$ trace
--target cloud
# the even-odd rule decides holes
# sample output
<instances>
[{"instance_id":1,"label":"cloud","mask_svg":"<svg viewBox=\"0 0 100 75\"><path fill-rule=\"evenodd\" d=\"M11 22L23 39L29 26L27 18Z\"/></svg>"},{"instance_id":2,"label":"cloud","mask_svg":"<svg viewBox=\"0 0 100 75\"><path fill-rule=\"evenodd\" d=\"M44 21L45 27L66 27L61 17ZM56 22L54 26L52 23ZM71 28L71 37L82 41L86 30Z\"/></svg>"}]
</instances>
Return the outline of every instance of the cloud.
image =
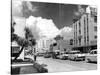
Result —
<instances>
[{"instance_id":1,"label":"cloud","mask_svg":"<svg viewBox=\"0 0 100 75\"><path fill-rule=\"evenodd\" d=\"M37 39L40 38L46 36L44 37L51 38L52 38L59 34L59 30L55 25L52 19L45 19L41 17L37 17L31 16L26 20L26 26L30 28L33 33L33 35L37 35L39 36L35 38ZM34 31L34 29L35 29L35 30ZM34 33L35 32L37 33Z\"/></svg>"},{"instance_id":2,"label":"cloud","mask_svg":"<svg viewBox=\"0 0 100 75\"><path fill-rule=\"evenodd\" d=\"M72 28L70 27L65 27L61 29L61 32L67 32L68 33L72 31Z\"/></svg>"},{"instance_id":3,"label":"cloud","mask_svg":"<svg viewBox=\"0 0 100 75\"><path fill-rule=\"evenodd\" d=\"M76 16L81 16L85 11L85 9L80 5L77 6L78 11L75 11L74 14Z\"/></svg>"},{"instance_id":4,"label":"cloud","mask_svg":"<svg viewBox=\"0 0 100 75\"><path fill-rule=\"evenodd\" d=\"M31 2L27 1L26 3L29 10L33 12L37 11L38 9L38 7L31 4Z\"/></svg>"},{"instance_id":5,"label":"cloud","mask_svg":"<svg viewBox=\"0 0 100 75\"><path fill-rule=\"evenodd\" d=\"M32 5L30 1L18 0L12 0L12 15L15 16L23 16L27 15L27 13L31 12L29 11L34 12L38 10L38 7L34 5ZM24 14L23 15L23 13L24 13Z\"/></svg>"},{"instance_id":6,"label":"cloud","mask_svg":"<svg viewBox=\"0 0 100 75\"><path fill-rule=\"evenodd\" d=\"M23 9L22 4L22 0L12 0L12 16L23 16L22 9Z\"/></svg>"},{"instance_id":7,"label":"cloud","mask_svg":"<svg viewBox=\"0 0 100 75\"><path fill-rule=\"evenodd\" d=\"M73 34L73 29L70 27L65 27L61 29L60 30L60 35L64 37L64 39L68 39L67 40L72 38Z\"/></svg>"},{"instance_id":8,"label":"cloud","mask_svg":"<svg viewBox=\"0 0 100 75\"><path fill-rule=\"evenodd\" d=\"M26 19L22 17L13 17L14 20L16 24L14 27L15 30L14 33L23 38L25 38L25 33L24 29L25 27L25 23Z\"/></svg>"}]
</instances>

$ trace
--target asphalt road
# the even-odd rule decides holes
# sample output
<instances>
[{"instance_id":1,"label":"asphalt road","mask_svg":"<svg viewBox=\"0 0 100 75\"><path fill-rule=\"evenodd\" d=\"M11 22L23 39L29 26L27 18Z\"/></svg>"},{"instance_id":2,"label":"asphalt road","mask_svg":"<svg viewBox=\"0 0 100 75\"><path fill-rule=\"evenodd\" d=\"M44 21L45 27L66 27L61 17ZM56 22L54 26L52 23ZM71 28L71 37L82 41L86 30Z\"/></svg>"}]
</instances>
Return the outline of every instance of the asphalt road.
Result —
<instances>
[{"instance_id":1,"label":"asphalt road","mask_svg":"<svg viewBox=\"0 0 100 75\"><path fill-rule=\"evenodd\" d=\"M47 58L41 57L37 57L37 62L41 64L45 64L45 68L47 68L50 74L50 72L63 72L76 71L83 71L92 70L96 70L97 68L97 64L95 63L87 63L84 61L77 61L63 60L57 59Z\"/></svg>"}]
</instances>

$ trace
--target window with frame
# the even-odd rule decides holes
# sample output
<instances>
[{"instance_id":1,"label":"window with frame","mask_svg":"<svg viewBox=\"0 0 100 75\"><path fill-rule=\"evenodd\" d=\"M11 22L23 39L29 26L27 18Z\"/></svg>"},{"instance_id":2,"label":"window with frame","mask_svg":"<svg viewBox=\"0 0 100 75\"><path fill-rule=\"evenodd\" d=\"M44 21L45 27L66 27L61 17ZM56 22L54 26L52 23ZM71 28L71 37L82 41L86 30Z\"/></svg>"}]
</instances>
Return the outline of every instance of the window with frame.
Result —
<instances>
[{"instance_id":1,"label":"window with frame","mask_svg":"<svg viewBox=\"0 0 100 75\"><path fill-rule=\"evenodd\" d=\"M94 22L98 23L97 22L97 16L94 16Z\"/></svg>"},{"instance_id":2,"label":"window with frame","mask_svg":"<svg viewBox=\"0 0 100 75\"><path fill-rule=\"evenodd\" d=\"M97 31L97 26L95 26L94 29L94 31Z\"/></svg>"},{"instance_id":3,"label":"window with frame","mask_svg":"<svg viewBox=\"0 0 100 75\"><path fill-rule=\"evenodd\" d=\"M97 35L95 35L94 38L97 39Z\"/></svg>"}]
</instances>

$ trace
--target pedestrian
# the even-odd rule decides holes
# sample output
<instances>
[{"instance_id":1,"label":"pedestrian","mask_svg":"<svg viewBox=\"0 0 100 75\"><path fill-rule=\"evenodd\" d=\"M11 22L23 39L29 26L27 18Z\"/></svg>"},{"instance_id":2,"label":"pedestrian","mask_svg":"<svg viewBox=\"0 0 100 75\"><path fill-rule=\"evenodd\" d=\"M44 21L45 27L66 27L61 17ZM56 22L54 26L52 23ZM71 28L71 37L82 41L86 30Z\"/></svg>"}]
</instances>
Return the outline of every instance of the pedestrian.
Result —
<instances>
[{"instance_id":1,"label":"pedestrian","mask_svg":"<svg viewBox=\"0 0 100 75\"><path fill-rule=\"evenodd\" d=\"M34 61L36 61L37 55L35 47L34 50Z\"/></svg>"},{"instance_id":2,"label":"pedestrian","mask_svg":"<svg viewBox=\"0 0 100 75\"><path fill-rule=\"evenodd\" d=\"M34 57L34 61L36 61L37 56L35 52Z\"/></svg>"}]
</instances>

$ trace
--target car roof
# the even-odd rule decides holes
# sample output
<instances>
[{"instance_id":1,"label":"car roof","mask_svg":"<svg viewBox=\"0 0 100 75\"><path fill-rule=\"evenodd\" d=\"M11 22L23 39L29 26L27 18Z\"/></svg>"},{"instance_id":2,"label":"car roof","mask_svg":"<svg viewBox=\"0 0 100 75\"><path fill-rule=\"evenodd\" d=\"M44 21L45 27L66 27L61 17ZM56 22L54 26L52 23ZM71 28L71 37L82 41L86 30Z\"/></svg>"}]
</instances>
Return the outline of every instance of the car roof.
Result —
<instances>
[{"instance_id":1,"label":"car roof","mask_svg":"<svg viewBox=\"0 0 100 75\"><path fill-rule=\"evenodd\" d=\"M69 51L72 52L81 52L79 51Z\"/></svg>"},{"instance_id":2,"label":"car roof","mask_svg":"<svg viewBox=\"0 0 100 75\"><path fill-rule=\"evenodd\" d=\"M95 50L90 50L93 51L97 51L97 49L93 49Z\"/></svg>"}]
</instances>

